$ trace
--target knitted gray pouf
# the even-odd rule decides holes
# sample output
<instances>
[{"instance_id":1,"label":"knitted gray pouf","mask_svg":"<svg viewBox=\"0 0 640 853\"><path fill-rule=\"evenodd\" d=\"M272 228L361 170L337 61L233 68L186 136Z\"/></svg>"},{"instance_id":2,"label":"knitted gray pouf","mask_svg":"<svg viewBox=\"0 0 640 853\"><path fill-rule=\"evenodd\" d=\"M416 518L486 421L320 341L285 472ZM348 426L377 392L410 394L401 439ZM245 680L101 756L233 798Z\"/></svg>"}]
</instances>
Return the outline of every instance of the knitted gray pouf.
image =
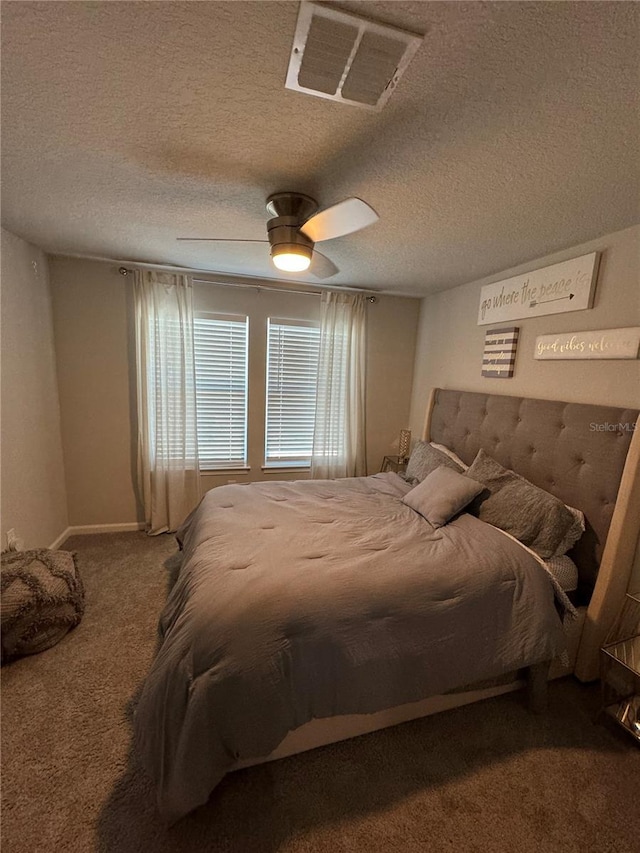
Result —
<instances>
[{"instance_id":1,"label":"knitted gray pouf","mask_svg":"<svg viewBox=\"0 0 640 853\"><path fill-rule=\"evenodd\" d=\"M44 549L36 549L23 552L4 552L1 556L1 653L2 663L17 657L40 652L56 644L67 632L81 621L84 610L84 589L77 570L74 554L64 551Z\"/></svg>"}]
</instances>

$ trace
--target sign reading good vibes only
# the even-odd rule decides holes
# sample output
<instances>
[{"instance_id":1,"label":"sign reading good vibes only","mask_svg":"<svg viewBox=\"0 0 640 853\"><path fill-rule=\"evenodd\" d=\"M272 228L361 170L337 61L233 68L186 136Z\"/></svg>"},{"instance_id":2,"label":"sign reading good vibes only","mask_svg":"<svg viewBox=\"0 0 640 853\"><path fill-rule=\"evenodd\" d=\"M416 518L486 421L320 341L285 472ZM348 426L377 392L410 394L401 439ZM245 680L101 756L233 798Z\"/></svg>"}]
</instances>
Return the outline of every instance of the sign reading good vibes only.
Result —
<instances>
[{"instance_id":1,"label":"sign reading good vibes only","mask_svg":"<svg viewBox=\"0 0 640 853\"><path fill-rule=\"evenodd\" d=\"M580 257L482 287L477 324L485 325L511 320L586 309L592 307L599 259L599 253L594 252Z\"/></svg>"},{"instance_id":2,"label":"sign reading good vibes only","mask_svg":"<svg viewBox=\"0 0 640 853\"><path fill-rule=\"evenodd\" d=\"M540 336L536 337L535 358L539 360L560 359L634 359L638 357L640 346L640 327L610 329Z\"/></svg>"}]
</instances>

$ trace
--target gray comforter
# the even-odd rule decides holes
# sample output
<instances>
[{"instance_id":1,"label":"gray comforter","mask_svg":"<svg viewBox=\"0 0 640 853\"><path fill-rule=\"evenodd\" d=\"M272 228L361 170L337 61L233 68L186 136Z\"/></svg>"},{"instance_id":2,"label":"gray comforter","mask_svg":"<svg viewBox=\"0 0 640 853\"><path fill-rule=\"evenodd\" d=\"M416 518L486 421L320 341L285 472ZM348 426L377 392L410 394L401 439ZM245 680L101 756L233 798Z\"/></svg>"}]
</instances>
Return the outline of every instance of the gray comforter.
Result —
<instances>
[{"instance_id":1,"label":"gray comforter","mask_svg":"<svg viewBox=\"0 0 640 853\"><path fill-rule=\"evenodd\" d=\"M330 481L304 481L219 487L209 492L180 532L184 555L181 571L160 620L162 643L142 691L135 718L136 742L146 767L156 782L159 811L172 822L205 801L214 787L237 760L268 755L290 731L315 718L354 713L368 713L415 701L554 657L565 645L550 578L531 555L496 529L465 513L438 531L399 499L411 488L394 473L364 478Z\"/></svg>"}]
</instances>

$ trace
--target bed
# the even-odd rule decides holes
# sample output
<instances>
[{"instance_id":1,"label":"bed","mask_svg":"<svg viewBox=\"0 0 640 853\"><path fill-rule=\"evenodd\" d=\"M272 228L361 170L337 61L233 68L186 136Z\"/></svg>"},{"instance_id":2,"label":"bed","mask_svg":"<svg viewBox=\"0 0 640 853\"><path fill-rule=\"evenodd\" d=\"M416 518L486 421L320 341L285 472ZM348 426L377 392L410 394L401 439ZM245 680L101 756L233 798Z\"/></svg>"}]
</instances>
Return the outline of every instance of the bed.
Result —
<instances>
[{"instance_id":1,"label":"bed","mask_svg":"<svg viewBox=\"0 0 640 853\"><path fill-rule=\"evenodd\" d=\"M365 478L226 486L210 491L179 533L183 551L182 569L161 617L162 644L142 690L135 717L135 740L144 764L156 783L159 812L173 822L205 801L226 772L513 689L521 672L537 673L567 648L558 609L562 604L545 569L528 550L496 528L463 511L442 527L434 527L403 501L413 487L392 472ZM628 528L638 508L637 445L632 429L596 430L589 424L634 424L638 413L624 410L437 389L431 397L423 437L446 446L469 465L480 449L586 515L587 529L573 553L580 575L579 597L590 601L576 664L587 674L608 615L634 550Z\"/></svg>"}]
</instances>

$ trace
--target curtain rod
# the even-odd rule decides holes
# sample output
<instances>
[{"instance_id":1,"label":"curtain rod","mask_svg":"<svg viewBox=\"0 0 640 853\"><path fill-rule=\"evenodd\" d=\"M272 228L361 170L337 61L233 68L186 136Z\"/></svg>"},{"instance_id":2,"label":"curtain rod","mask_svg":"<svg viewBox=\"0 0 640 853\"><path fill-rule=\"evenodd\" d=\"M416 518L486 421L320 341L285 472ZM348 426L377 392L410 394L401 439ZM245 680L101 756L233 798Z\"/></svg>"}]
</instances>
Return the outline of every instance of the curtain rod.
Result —
<instances>
[{"instance_id":1,"label":"curtain rod","mask_svg":"<svg viewBox=\"0 0 640 853\"><path fill-rule=\"evenodd\" d=\"M323 290L318 290L291 288L282 288L269 285L261 285L249 283L231 282L213 282L209 280L192 278L195 283L216 284L225 287L236 287L260 290L269 290L284 293L292 293L308 295L322 295ZM364 298L369 303L374 304L378 301L376 295L369 295ZM357 292L355 289L346 292Z\"/></svg>"},{"instance_id":2,"label":"curtain rod","mask_svg":"<svg viewBox=\"0 0 640 853\"><path fill-rule=\"evenodd\" d=\"M277 287L265 282L260 284L245 282L220 281L216 280L197 278L193 278L193 283L213 284L225 287L235 287L260 290L268 290L285 293L292 293L310 295L322 295L322 290ZM119 267L119 273L125 277L131 274L133 270L123 266ZM378 301L376 295L369 295L364 298L369 303L374 304ZM358 292L362 293L362 291L355 288L344 288L336 290L339 292Z\"/></svg>"},{"instance_id":3,"label":"curtain rod","mask_svg":"<svg viewBox=\"0 0 640 853\"><path fill-rule=\"evenodd\" d=\"M276 287L269 285L262 285L250 283L232 282L213 282L209 280L197 278L193 278L193 282L207 284L213 283L225 287L235 287L260 290L266 289L281 292L312 295L321 295L322 291L318 290L292 288Z\"/></svg>"},{"instance_id":4,"label":"curtain rod","mask_svg":"<svg viewBox=\"0 0 640 853\"><path fill-rule=\"evenodd\" d=\"M233 283L244 284L267 288L271 286L270 282L274 282L275 286L289 284L306 286L307 282L291 280L284 281L280 279L265 279L258 276L244 275L238 275L231 273L220 273L216 271L163 264L157 264L122 258L118 258L82 253L65 252L55 253L50 254L74 259L94 261L119 265L129 273L134 270L129 267L147 269L153 269L186 274L210 275L211 279L205 279L210 283L229 284ZM369 293L372 297L376 290L359 287L315 285L322 288L319 292L326 290L338 292ZM421 299L427 294L419 295L413 293L399 292L381 289L377 291L376 302L378 296L383 295L402 298Z\"/></svg>"}]
</instances>

